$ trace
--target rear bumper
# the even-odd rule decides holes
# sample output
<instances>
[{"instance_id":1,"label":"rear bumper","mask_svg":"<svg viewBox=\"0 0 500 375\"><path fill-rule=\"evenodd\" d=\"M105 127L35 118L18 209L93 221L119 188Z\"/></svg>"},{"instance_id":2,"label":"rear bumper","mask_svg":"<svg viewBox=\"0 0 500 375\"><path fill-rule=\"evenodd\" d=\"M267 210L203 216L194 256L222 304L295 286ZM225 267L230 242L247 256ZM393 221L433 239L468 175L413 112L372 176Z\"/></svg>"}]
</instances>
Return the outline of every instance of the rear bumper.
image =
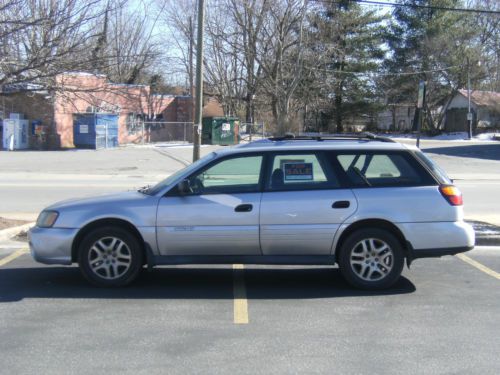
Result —
<instances>
[{"instance_id":1,"label":"rear bumper","mask_svg":"<svg viewBox=\"0 0 500 375\"><path fill-rule=\"evenodd\" d=\"M406 239L410 244L416 255L416 258L425 257L417 255L421 252L424 253L437 253L441 252L446 255L446 253L453 254L454 249L471 249L475 244L475 233L472 226L462 221L454 222L440 222L408 223L401 223L397 224ZM459 250L454 253L468 250Z\"/></svg>"},{"instance_id":2,"label":"rear bumper","mask_svg":"<svg viewBox=\"0 0 500 375\"><path fill-rule=\"evenodd\" d=\"M69 265L72 263L71 258L71 250L73 241L79 229L57 228L45 228L33 227L28 233L29 243L31 254L35 261L46 264L58 264Z\"/></svg>"},{"instance_id":3,"label":"rear bumper","mask_svg":"<svg viewBox=\"0 0 500 375\"><path fill-rule=\"evenodd\" d=\"M472 250L475 246L465 246L467 247L444 248L430 249L426 249L412 250L411 255L412 259L424 258L439 257L449 255L453 255L464 252Z\"/></svg>"},{"instance_id":4,"label":"rear bumper","mask_svg":"<svg viewBox=\"0 0 500 375\"><path fill-rule=\"evenodd\" d=\"M407 263L409 266L414 259L439 257L449 255L453 255L474 249L475 241L475 233L472 226L462 221L456 222L409 223L399 224L401 230L407 241Z\"/></svg>"}]
</instances>

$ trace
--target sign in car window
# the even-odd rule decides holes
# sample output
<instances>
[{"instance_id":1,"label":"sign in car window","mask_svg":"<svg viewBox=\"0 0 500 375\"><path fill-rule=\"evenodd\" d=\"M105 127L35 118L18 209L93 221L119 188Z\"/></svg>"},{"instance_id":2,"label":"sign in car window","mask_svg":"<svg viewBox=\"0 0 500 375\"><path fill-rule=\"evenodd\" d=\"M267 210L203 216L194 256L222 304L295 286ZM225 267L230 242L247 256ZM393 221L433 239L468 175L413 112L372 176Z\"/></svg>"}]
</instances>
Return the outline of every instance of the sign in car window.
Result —
<instances>
[{"instance_id":1,"label":"sign in car window","mask_svg":"<svg viewBox=\"0 0 500 375\"><path fill-rule=\"evenodd\" d=\"M284 177L285 181L308 181L313 180L313 163L295 162L287 162L283 164L284 173Z\"/></svg>"}]
</instances>

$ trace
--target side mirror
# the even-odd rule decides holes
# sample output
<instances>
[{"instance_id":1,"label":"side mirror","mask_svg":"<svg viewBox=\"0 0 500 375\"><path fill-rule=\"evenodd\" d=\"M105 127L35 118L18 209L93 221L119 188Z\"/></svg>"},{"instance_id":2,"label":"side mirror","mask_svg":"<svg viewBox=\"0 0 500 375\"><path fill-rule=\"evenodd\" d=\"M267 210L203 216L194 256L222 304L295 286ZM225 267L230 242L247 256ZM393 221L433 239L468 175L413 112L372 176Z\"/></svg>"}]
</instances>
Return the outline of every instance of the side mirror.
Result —
<instances>
[{"instance_id":1,"label":"side mirror","mask_svg":"<svg viewBox=\"0 0 500 375\"><path fill-rule=\"evenodd\" d=\"M185 179L178 183L177 188L180 195L185 195L193 193L190 182L188 179Z\"/></svg>"}]
</instances>

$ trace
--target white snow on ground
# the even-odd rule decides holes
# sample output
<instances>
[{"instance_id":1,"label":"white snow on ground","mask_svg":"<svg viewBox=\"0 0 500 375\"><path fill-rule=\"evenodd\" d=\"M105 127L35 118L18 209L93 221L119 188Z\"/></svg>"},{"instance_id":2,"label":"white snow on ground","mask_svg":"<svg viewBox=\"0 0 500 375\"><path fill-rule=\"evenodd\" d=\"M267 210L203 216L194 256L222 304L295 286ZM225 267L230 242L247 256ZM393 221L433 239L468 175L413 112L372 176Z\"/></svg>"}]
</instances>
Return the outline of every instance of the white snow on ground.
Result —
<instances>
[{"instance_id":1,"label":"white snow on ground","mask_svg":"<svg viewBox=\"0 0 500 375\"><path fill-rule=\"evenodd\" d=\"M192 148L193 144L192 143L184 142L178 142L173 141L175 142L164 142L148 143L143 145L141 144L128 144L124 146L128 146L133 147L154 148L177 148L175 149L182 148ZM201 147L208 147L208 145L201 145Z\"/></svg>"},{"instance_id":2,"label":"white snow on ground","mask_svg":"<svg viewBox=\"0 0 500 375\"><path fill-rule=\"evenodd\" d=\"M474 137L474 139L490 141L494 140L495 136L498 139L500 139L500 133L482 133L484 134L480 134Z\"/></svg>"},{"instance_id":3,"label":"white snow on ground","mask_svg":"<svg viewBox=\"0 0 500 375\"><path fill-rule=\"evenodd\" d=\"M428 137L428 138L436 140L467 140L469 135L465 132L453 132L451 133L447 133L432 137Z\"/></svg>"},{"instance_id":4,"label":"white snow on ground","mask_svg":"<svg viewBox=\"0 0 500 375\"><path fill-rule=\"evenodd\" d=\"M447 141L445 140L454 141L469 141L468 137L468 133L464 132L454 132L450 133L445 133L432 137L422 135L420 139L427 140L432 140ZM500 133L483 133L472 137L474 141L495 141L494 137L500 138ZM383 136L390 137L388 138L416 139L416 134L383 134Z\"/></svg>"}]
</instances>

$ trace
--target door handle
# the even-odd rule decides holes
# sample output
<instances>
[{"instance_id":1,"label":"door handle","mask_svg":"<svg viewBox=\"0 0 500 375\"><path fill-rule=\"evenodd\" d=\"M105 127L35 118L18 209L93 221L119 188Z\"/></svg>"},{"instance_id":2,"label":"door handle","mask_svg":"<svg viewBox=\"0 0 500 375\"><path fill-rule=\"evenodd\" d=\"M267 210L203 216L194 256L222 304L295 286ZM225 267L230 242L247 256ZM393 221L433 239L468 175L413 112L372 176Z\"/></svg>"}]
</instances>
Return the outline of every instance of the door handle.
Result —
<instances>
[{"instance_id":1,"label":"door handle","mask_svg":"<svg viewBox=\"0 0 500 375\"><path fill-rule=\"evenodd\" d=\"M348 201L337 201L332 204L332 208L337 209L346 208L350 207L350 202Z\"/></svg>"},{"instance_id":2,"label":"door handle","mask_svg":"<svg viewBox=\"0 0 500 375\"><path fill-rule=\"evenodd\" d=\"M253 205L251 204L241 204L237 206L236 206L234 210L236 212L248 212L252 211L253 207Z\"/></svg>"}]
</instances>

